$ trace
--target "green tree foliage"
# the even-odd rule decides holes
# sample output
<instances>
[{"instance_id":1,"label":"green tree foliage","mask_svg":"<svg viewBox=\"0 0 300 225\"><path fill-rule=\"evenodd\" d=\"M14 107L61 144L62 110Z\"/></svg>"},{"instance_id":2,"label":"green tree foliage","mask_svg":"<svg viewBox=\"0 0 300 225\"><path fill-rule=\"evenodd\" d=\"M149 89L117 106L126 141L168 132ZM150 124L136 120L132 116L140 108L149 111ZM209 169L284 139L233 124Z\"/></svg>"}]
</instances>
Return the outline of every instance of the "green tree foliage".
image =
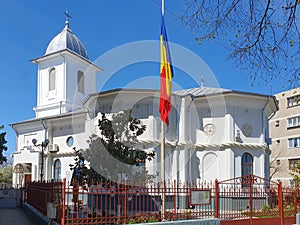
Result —
<instances>
[{"instance_id":1,"label":"green tree foliage","mask_svg":"<svg viewBox=\"0 0 300 225\"><path fill-rule=\"evenodd\" d=\"M249 72L248 76L254 84L263 81L267 83L276 77L283 78L283 82L288 81L294 86L298 86L300 71L299 61L300 39L299 27L300 23L298 8L300 4L299 0L284 1L270 0L261 1L251 0L247 1L239 0L189 0L183 14L180 18L184 26L189 27L195 35L196 40L200 43L209 40L214 40L230 51L228 57L234 61L236 66Z\"/></svg>"},{"instance_id":2,"label":"green tree foliage","mask_svg":"<svg viewBox=\"0 0 300 225\"><path fill-rule=\"evenodd\" d=\"M13 173L12 166L10 165L6 165L8 166L2 166L0 169L0 185L2 184L6 185L4 184L11 184L12 182L12 171ZM1 185L0 188L2 188Z\"/></svg>"},{"instance_id":3,"label":"green tree foliage","mask_svg":"<svg viewBox=\"0 0 300 225\"><path fill-rule=\"evenodd\" d=\"M87 166L86 167L85 159L83 156L81 151L80 150L76 150L76 148L72 148L75 152L74 164L69 165L72 172L73 170L72 177L72 183L80 183L81 185L85 185L83 184L86 183L86 179L88 179L88 177L87 177L90 171L89 170Z\"/></svg>"},{"instance_id":4,"label":"green tree foliage","mask_svg":"<svg viewBox=\"0 0 300 225\"><path fill-rule=\"evenodd\" d=\"M89 149L77 151L74 165L70 165L72 170L77 171L78 178L80 179L84 178L88 183L91 179L96 180L100 179L103 181L107 180L121 182L126 179L128 181L136 180L140 182L142 180L148 179L147 172L144 165L146 160L152 160L155 155L154 152L147 152L137 147L138 145L138 137L143 134L147 127L139 120L132 117L130 109L109 116L103 113L102 114L99 120L98 125L100 131L100 135L91 135L89 142ZM88 169L84 161L85 159L89 164L90 169Z\"/></svg>"},{"instance_id":5,"label":"green tree foliage","mask_svg":"<svg viewBox=\"0 0 300 225\"><path fill-rule=\"evenodd\" d=\"M7 150L7 146L5 145L7 142L5 138L6 132L2 132L1 134L0 132L0 165L1 165L7 161L7 158L3 155L5 150L6 152ZM4 128L4 126L0 126L0 130Z\"/></svg>"}]
</instances>

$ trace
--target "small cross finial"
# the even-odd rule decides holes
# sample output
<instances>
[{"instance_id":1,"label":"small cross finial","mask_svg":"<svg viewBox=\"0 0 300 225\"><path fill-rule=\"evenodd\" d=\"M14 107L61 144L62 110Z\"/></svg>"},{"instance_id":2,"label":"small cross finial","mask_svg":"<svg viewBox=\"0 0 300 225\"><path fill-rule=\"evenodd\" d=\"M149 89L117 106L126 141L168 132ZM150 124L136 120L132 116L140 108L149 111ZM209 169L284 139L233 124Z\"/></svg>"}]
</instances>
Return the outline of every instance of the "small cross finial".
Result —
<instances>
[{"instance_id":1,"label":"small cross finial","mask_svg":"<svg viewBox=\"0 0 300 225\"><path fill-rule=\"evenodd\" d=\"M204 77L201 75L200 79L201 83L201 88L205 87L204 86Z\"/></svg>"},{"instance_id":2,"label":"small cross finial","mask_svg":"<svg viewBox=\"0 0 300 225\"><path fill-rule=\"evenodd\" d=\"M72 18L69 13L67 7L66 10L64 13L66 17L66 23L68 26L69 22L69 18Z\"/></svg>"}]
</instances>

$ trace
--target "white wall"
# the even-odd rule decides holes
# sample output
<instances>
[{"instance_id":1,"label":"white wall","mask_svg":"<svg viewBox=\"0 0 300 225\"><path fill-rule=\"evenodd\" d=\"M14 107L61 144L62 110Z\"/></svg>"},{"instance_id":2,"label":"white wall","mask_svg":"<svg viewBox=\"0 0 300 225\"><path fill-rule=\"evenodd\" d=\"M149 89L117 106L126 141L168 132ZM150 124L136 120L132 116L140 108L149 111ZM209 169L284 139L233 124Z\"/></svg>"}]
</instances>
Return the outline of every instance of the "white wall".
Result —
<instances>
[{"instance_id":1,"label":"white wall","mask_svg":"<svg viewBox=\"0 0 300 225\"><path fill-rule=\"evenodd\" d=\"M62 52L64 53L53 55L38 62L38 87L37 98L36 117L43 117L51 115L57 115L62 113L69 112L81 106L84 99L90 94L96 92L96 75L97 69L89 63L70 53ZM77 74L79 70L84 73L85 87L85 92L83 93L77 91ZM55 68L56 72L56 87L54 91L49 91L49 73L52 68Z\"/></svg>"}]
</instances>

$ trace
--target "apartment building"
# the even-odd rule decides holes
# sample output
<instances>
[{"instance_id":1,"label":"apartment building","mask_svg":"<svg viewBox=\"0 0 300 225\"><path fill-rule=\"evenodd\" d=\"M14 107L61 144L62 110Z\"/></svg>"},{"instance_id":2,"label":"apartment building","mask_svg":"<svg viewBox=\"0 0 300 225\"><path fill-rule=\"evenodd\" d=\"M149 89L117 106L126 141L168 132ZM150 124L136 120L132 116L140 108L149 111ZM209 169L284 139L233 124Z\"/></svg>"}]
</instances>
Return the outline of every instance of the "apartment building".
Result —
<instances>
[{"instance_id":1,"label":"apartment building","mask_svg":"<svg viewBox=\"0 0 300 225\"><path fill-rule=\"evenodd\" d=\"M270 137L272 138L272 142L270 146L271 152L271 160L270 176L272 180L281 180L285 186L293 186L294 182L291 176L291 173L296 164L300 162L300 88L290 90L275 95L278 101L279 110L272 117L269 122L270 132Z\"/></svg>"}]
</instances>

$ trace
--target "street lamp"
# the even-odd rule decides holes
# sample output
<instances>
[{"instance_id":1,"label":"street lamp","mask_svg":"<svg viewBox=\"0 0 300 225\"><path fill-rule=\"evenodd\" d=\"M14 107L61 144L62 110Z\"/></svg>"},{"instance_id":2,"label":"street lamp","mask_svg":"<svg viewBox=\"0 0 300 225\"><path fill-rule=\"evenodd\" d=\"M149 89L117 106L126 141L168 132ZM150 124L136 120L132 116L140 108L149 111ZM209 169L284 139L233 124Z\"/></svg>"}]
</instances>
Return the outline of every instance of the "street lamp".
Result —
<instances>
[{"instance_id":1,"label":"street lamp","mask_svg":"<svg viewBox=\"0 0 300 225\"><path fill-rule=\"evenodd\" d=\"M40 177L40 182L44 181L43 180L44 171L43 173L44 166L44 149L48 146L49 142L48 138L47 140L46 138L41 144L37 144L37 140L35 139L33 139L32 142L33 143L35 147L41 147L42 152L41 153L41 162Z\"/></svg>"}]
</instances>

